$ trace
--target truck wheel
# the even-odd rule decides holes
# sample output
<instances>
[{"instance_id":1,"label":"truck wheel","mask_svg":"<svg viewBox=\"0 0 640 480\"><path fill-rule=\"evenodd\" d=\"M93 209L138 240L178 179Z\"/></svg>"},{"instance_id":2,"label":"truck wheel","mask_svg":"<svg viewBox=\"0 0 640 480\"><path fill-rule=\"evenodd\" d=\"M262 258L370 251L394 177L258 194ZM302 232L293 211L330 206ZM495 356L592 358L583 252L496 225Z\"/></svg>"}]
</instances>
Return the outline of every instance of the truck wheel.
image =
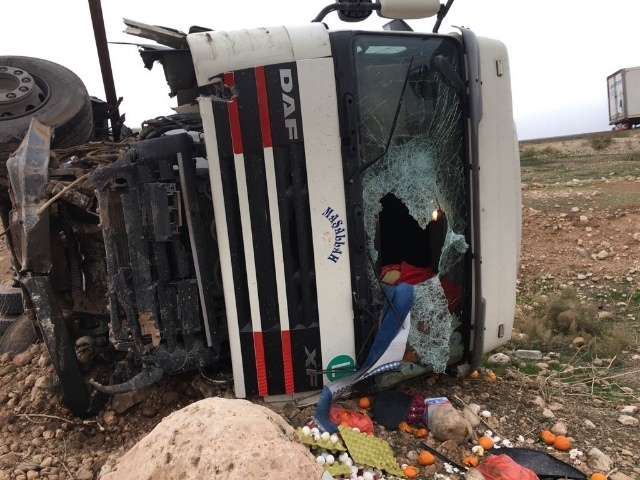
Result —
<instances>
[{"instance_id":1,"label":"truck wheel","mask_svg":"<svg viewBox=\"0 0 640 480\"><path fill-rule=\"evenodd\" d=\"M93 128L91 104L86 88L78 76L66 68L58 64L37 58L14 56L0 56L0 161L5 161L19 145L29 126L31 118L36 117L41 123L54 128L54 136L52 148L65 148L88 142L92 134Z\"/></svg>"},{"instance_id":2,"label":"truck wheel","mask_svg":"<svg viewBox=\"0 0 640 480\"><path fill-rule=\"evenodd\" d=\"M10 352L14 354L21 353L38 341L38 337L31 321L27 315L23 314L13 320L0 340L0 355Z\"/></svg>"},{"instance_id":3,"label":"truck wheel","mask_svg":"<svg viewBox=\"0 0 640 480\"><path fill-rule=\"evenodd\" d=\"M22 293L20 289L13 288L9 287L10 288L0 288L0 316L12 316L21 314L23 312Z\"/></svg>"}]
</instances>

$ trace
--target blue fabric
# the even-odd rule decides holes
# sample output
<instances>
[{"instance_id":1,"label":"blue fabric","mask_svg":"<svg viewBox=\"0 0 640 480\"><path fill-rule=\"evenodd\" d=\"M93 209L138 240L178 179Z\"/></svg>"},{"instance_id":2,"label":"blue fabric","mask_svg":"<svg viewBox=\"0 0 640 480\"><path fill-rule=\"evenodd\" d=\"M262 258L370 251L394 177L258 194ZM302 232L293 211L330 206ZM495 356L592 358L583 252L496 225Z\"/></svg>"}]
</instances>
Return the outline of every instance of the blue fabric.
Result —
<instances>
[{"instance_id":1,"label":"blue fabric","mask_svg":"<svg viewBox=\"0 0 640 480\"><path fill-rule=\"evenodd\" d=\"M319 430L334 433L338 430L338 426L329 420L329 411L334 399L339 397L353 385L358 382L379 359L389 347L401 328L403 322L413 305L413 285L402 283L395 286L383 286L387 297L391 302L393 309L386 300L382 315L382 322L365 362L358 371L346 377L341 378L324 386L314 414L314 420Z\"/></svg>"}]
</instances>

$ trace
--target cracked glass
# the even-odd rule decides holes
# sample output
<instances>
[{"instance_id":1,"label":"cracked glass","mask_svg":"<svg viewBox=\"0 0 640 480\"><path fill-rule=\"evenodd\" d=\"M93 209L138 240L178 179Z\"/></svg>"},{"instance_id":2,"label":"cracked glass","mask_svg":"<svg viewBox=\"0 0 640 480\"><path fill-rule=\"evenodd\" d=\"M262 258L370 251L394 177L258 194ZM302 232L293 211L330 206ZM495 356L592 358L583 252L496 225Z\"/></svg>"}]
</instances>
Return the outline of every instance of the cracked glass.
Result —
<instances>
[{"instance_id":1,"label":"cracked glass","mask_svg":"<svg viewBox=\"0 0 640 480\"><path fill-rule=\"evenodd\" d=\"M462 358L464 351L462 322L468 315L469 225L469 191L465 163L464 112L463 100L465 87L461 47L455 39L412 35L361 35L353 40L358 100L358 126L367 250L370 261L369 283L375 302L381 304L384 300L381 284L403 281L414 284L414 299L404 367L416 370L426 368L442 373L448 365Z\"/></svg>"}]
</instances>

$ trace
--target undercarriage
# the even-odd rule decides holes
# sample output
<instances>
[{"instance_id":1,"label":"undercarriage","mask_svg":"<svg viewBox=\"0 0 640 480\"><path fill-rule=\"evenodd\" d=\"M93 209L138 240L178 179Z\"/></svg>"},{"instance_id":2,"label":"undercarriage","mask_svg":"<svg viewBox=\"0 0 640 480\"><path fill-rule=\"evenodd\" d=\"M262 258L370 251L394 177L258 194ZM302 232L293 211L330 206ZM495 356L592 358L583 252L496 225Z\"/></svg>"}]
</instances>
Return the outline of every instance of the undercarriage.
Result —
<instances>
[{"instance_id":1,"label":"undercarriage","mask_svg":"<svg viewBox=\"0 0 640 480\"><path fill-rule=\"evenodd\" d=\"M27 315L34 322L48 349L62 385L67 403L76 415L89 416L101 407L100 393L114 394L134 390L158 381L162 376L208 367L228 354L226 327L210 184L205 162L198 160L203 154L197 131L140 140L152 132L139 136L135 142L95 143L50 152L51 129L34 120L17 154L6 163L11 186L2 211L18 281L23 290ZM84 379L88 365L94 365L89 379ZM100 371L114 373L102 378Z\"/></svg>"}]
</instances>

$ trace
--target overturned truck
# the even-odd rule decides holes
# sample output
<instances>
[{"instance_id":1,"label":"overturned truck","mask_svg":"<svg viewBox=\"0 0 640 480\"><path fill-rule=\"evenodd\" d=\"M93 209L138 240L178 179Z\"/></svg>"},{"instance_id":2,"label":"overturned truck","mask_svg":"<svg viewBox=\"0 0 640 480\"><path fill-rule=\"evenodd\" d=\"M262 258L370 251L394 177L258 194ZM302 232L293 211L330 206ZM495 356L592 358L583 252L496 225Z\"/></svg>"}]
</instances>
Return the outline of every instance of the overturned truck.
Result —
<instances>
[{"instance_id":1,"label":"overturned truck","mask_svg":"<svg viewBox=\"0 0 640 480\"><path fill-rule=\"evenodd\" d=\"M56 64L22 57L0 57L1 214L26 312L13 327L33 328L48 348L68 405L75 415L88 416L100 409L104 395L135 390L175 373L231 365L236 396L284 400L306 395L356 371L376 346L383 314L392 312L401 328L369 378L369 388L383 388L425 372L463 373L478 365L481 355L510 339L515 303L515 283L520 243L520 190L518 149L512 111L509 61L504 45L464 29L446 36L436 32L449 6L435 1L338 2L325 8L311 24L222 32L196 28L189 34L127 21L130 31L162 44L140 47L145 64L162 63L171 92L178 97L178 113L147 122L139 133L117 139L112 106L90 99L76 76ZM321 20L334 9L346 21L362 20L374 12L392 20L383 31L331 31ZM433 33L414 33L403 19L438 16ZM406 285L399 300L407 313L397 312L397 285Z\"/></svg>"}]
</instances>

